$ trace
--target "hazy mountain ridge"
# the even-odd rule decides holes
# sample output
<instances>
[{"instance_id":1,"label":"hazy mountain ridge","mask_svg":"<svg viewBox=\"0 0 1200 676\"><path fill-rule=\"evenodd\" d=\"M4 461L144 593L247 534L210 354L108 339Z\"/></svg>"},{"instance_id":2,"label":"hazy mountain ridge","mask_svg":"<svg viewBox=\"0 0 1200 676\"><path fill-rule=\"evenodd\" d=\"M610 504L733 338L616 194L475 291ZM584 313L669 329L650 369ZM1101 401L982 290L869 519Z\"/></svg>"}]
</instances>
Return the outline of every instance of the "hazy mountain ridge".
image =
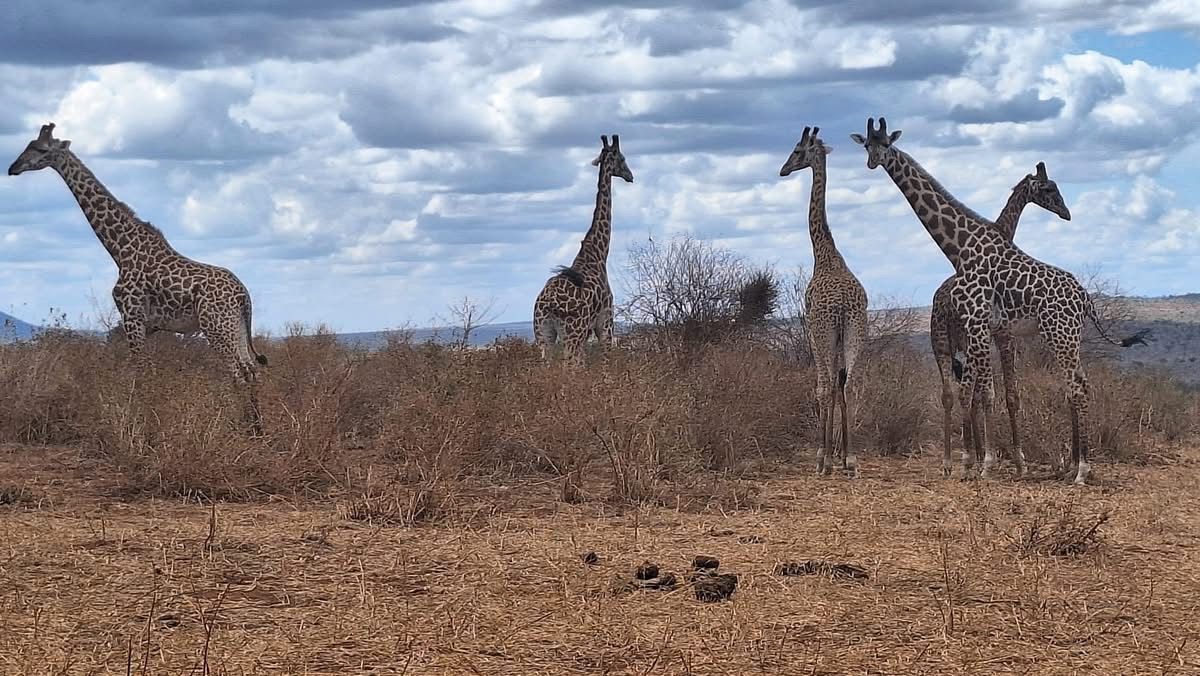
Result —
<instances>
[{"instance_id":1,"label":"hazy mountain ridge","mask_svg":"<svg viewBox=\"0 0 1200 676\"><path fill-rule=\"evenodd\" d=\"M27 340L33 337L40 328L3 312L0 312L0 343L16 340Z\"/></svg>"}]
</instances>

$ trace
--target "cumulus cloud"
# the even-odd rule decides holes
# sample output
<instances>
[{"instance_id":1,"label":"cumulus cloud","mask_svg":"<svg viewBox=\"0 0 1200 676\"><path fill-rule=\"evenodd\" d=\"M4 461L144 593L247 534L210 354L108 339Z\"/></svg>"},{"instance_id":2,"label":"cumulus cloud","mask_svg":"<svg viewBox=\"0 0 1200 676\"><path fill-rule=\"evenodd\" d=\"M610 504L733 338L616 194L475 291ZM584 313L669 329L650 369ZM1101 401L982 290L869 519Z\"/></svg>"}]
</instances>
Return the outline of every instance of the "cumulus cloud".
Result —
<instances>
[{"instance_id":1,"label":"cumulus cloud","mask_svg":"<svg viewBox=\"0 0 1200 676\"><path fill-rule=\"evenodd\" d=\"M161 227L182 252L235 269L255 293L258 321L276 328L286 320L327 321L344 330L368 329L427 319L464 293L496 298L507 319L524 319L551 266L571 260L592 214L599 134L620 134L636 183L614 185L613 276L620 276L624 248L633 241L687 231L786 269L812 260L805 223L810 177L776 175L804 126L819 125L830 146L830 221L844 255L872 292L924 301L950 268L885 174L866 170L864 153L845 137L879 114L906 132L901 143L960 198L984 214L997 214L1013 184L1044 159L1076 215L1069 224L1031 207L1017 240L1035 255L1067 267L1106 262L1137 292L1178 291L1174 275L1196 275L1198 197L1185 184L1197 168L1192 131L1200 120L1200 67L1161 63L1149 47L1141 60L1073 46L1080 31L1120 34L1195 30L1195 19L1182 0L919 0L912 2L805 0L620 0L602 5L572 0L450 0L443 2L166 0L39 3L15 0L0 31L0 137L14 157L44 121L51 120L114 193ZM89 294L105 299L115 271L56 175L44 173L0 182L0 296L87 310Z\"/></svg>"}]
</instances>

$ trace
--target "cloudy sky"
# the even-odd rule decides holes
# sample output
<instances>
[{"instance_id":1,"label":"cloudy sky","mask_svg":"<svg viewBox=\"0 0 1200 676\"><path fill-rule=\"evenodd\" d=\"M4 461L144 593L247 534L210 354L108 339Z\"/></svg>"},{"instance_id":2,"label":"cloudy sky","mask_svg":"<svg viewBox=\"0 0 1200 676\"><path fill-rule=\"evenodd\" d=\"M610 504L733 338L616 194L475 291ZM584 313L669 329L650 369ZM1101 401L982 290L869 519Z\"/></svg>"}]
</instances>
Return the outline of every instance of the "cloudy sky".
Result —
<instances>
[{"instance_id":1,"label":"cloudy sky","mask_svg":"<svg viewBox=\"0 0 1200 676\"><path fill-rule=\"evenodd\" d=\"M570 262L591 217L599 134L618 133L637 182L614 186L615 238L609 271L620 276L628 244L686 231L785 270L812 261L805 222L810 175L777 176L804 125L819 125L830 146L830 221L843 253L872 296L924 303L950 269L885 173L865 169L865 153L847 139L872 114L905 131L901 144L961 199L985 214L997 214L1011 187L1043 159L1074 212L1069 224L1031 206L1016 241L1033 255L1076 272L1097 268L1132 292L1147 295L1200 291L1200 138L1200 17L1195 0L711 0L690 3L647 0L403 0L7 0L0 35L0 161L10 162L47 120L121 200L161 228L184 254L234 269L255 295L257 328L279 331L286 321L324 322L343 332L427 323L462 296L495 300L499 320L524 320L552 265ZM56 173L0 176L0 310L38 321L54 306L77 318L108 310L115 269Z\"/></svg>"}]
</instances>

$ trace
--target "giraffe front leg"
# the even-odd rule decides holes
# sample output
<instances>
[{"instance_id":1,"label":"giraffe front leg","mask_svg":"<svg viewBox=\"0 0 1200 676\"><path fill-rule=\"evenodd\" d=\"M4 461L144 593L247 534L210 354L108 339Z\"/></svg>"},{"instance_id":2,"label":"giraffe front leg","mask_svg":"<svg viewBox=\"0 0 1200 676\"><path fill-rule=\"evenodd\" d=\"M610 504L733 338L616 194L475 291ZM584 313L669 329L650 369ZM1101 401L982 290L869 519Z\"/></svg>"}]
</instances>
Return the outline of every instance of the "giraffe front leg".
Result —
<instances>
[{"instance_id":1,"label":"giraffe front leg","mask_svg":"<svg viewBox=\"0 0 1200 676\"><path fill-rule=\"evenodd\" d=\"M1006 407L1010 425L1012 455L1018 479L1024 477L1026 473L1026 461L1022 445L1022 438L1020 426L1020 401L1018 385L1016 377L1015 356L1015 347L1011 336L1006 333L998 333L995 337L1000 357L1006 397Z\"/></svg>"},{"instance_id":2,"label":"giraffe front leg","mask_svg":"<svg viewBox=\"0 0 1200 676\"><path fill-rule=\"evenodd\" d=\"M131 361L136 369L143 370L148 366L148 361L145 351L145 344L148 331L145 319L144 303L142 298L126 292L119 286L114 288L113 295L116 306L121 317L122 330L125 335Z\"/></svg>"}]
</instances>

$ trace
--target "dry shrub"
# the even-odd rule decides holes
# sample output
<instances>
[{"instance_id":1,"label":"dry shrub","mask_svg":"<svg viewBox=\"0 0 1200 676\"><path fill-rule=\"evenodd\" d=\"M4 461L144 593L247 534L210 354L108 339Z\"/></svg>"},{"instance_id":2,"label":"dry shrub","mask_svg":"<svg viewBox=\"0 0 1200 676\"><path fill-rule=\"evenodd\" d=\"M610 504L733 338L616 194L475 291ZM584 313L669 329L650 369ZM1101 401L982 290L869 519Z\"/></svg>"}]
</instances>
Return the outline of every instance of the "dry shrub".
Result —
<instances>
[{"instance_id":1,"label":"dry shrub","mask_svg":"<svg viewBox=\"0 0 1200 676\"><path fill-rule=\"evenodd\" d=\"M749 459L784 460L793 459L798 449L816 441L815 373L811 367L802 367L782 354L766 350L748 342L737 342L709 348L690 368L688 374L695 403L691 414L697 447L707 468L719 470L734 469Z\"/></svg>"},{"instance_id":2,"label":"dry shrub","mask_svg":"<svg viewBox=\"0 0 1200 676\"><path fill-rule=\"evenodd\" d=\"M1089 411L1093 455L1119 461L1142 461L1157 451L1162 444L1180 441L1195 432L1195 395L1180 383L1161 373L1121 370L1109 361L1093 361L1085 365L1091 393ZM1024 449L1029 460L1060 466L1069 453L1071 429L1070 407L1066 397L1067 387L1059 369L1041 366L1035 349L1034 354L1017 366L1021 394ZM1007 416L1003 416L1003 391L998 387L994 429L1008 430ZM1008 447L1008 436L992 435L1000 446Z\"/></svg>"},{"instance_id":3,"label":"dry shrub","mask_svg":"<svg viewBox=\"0 0 1200 676\"><path fill-rule=\"evenodd\" d=\"M870 342L862 360L856 385L856 393L859 427L857 433L861 446L884 455L909 454L919 452L921 442L934 437L933 420L940 419L940 388L935 365L928 354L918 351L910 341L891 336L882 336ZM937 405L938 417L931 416Z\"/></svg>"},{"instance_id":4,"label":"dry shrub","mask_svg":"<svg viewBox=\"0 0 1200 676\"><path fill-rule=\"evenodd\" d=\"M43 332L33 341L0 346L0 440L34 444L62 444L78 440L82 435L79 404L86 394L84 388L85 380L78 377L90 368L103 369L111 359L109 353L101 342L78 333L56 330Z\"/></svg>"},{"instance_id":5,"label":"dry shrub","mask_svg":"<svg viewBox=\"0 0 1200 676\"><path fill-rule=\"evenodd\" d=\"M372 505L392 504L407 523L445 513L453 507L459 481L465 477L550 475L561 482L563 500L586 500L598 490L621 501L638 502L676 496L691 504L746 504L754 498L733 484L757 463L796 462L817 439L813 370L789 350L776 350L751 335L692 350L686 356L628 346L593 354L584 368L542 362L535 347L517 339L504 341L482 350L414 343L401 333L375 352L347 348L325 329L292 326L281 340L258 344L271 358L256 387L265 437L251 437L244 416L244 393L203 342L158 335L149 342L149 369L140 373L130 365L124 345L64 332L50 332L29 343L0 346L0 441L27 443L77 443L117 467L130 490L160 494L239 498L296 493L359 495ZM901 332L876 326L855 380L855 446L865 453L907 453L938 437L932 423L940 418L936 369L925 348ZM1088 365L1093 389L1092 422L1098 452L1117 460L1138 460L1195 432L1197 397L1157 374L1122 371L1104 363ZM1020 366L1027 450L1032 460L1055 460L1070 434L1069 417L1057 371L1032 349ZM1005 424L1002 391L997 393L996 431ZM993 432L991 440L1003 446L1008 436ZM389 477L380 489L375 477Z\"/></svg>"}]
</instances>

